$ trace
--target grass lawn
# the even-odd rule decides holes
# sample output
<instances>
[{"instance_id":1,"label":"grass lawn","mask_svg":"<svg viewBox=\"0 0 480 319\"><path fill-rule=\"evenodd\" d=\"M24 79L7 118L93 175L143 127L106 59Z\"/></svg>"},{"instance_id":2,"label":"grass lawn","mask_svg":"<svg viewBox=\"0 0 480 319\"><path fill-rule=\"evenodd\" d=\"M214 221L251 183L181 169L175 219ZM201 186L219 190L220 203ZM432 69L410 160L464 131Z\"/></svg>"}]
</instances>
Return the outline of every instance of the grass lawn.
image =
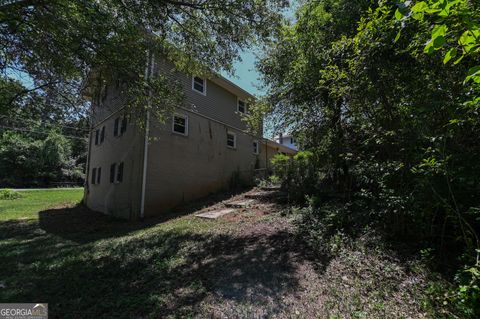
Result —
<instances>
[{"instance_id":1,"label":"grass lawn","mask_svg":"<svg viewBox=\"0 0 480 319\"><path fill-rule=\"evenodd\" d=\"M61 207L61 203L78 201L80 194L74 192L59 196L57 202L51 201L52 193L31 193L46 196L51 200L38 199L36 211L32 205L24 205L29 211L24 214L20 208L10 208L9 214L14 217L0 222L0 302L49 302L49 318L319 318L434 318L426 293L428 282L422 270L416 270L415 263L396 256L392 253L370 248L369 242L346 248L334 258L312 256L295 233L294 216L282 214L281 207L271 203L262 203L214 221L199 219L193 215L197 207L186 207L178 213L140 222L120 221L91 211L80 205ZM25 215L33 219L22 219Z\"/></svg>"},{"instance_id":2,"label":"grass lawn","mask_svg":"<svg viewBox=\"0 0 480 319\"><path fill-rule=\"evenodd\" d=\"M79 203L83 196L83 189L79 188L73 189L54 189L38 190L20 191L22 198L11 200L0 200L0 220L23 219L37 219L40 211L56 206L75 205Z\"/></svg>"}]
</instances>

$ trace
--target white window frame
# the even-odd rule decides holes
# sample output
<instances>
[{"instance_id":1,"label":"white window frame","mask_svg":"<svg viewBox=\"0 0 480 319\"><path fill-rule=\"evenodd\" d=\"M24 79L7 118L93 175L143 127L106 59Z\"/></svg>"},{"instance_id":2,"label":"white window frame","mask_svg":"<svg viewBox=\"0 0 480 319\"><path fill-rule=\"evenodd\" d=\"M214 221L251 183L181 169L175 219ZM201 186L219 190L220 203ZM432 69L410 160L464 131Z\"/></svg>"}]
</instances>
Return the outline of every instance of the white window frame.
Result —
<instances>
[{"instance_id":1,"label":"white window frame","mask_svg":"<svg viewBox=\"0 0 480 319\"><path fill-rule=\"evenodd\" d=\"M179 113L175 113L172 117L172 133L177 134L183 136L188 136L189 132L189 120L188 115L183 114ZM177 117L185 119L185 133L183 133L175 131L175 118Z\"/></svg>"},{"instance_id":2,"label":"white window frame","mask_svg":"<svg viewBox=\"0 0 480 319\"><path fill-rule=\"evenodd\" d=\"M207 92L207 82L206 78L198 76L192 76L192 90L196 92L205 96L206 96ZM195 82L195 77L199 78L203 80L203 88L204 88L203 92L196 89L195 88L194 84Z\"/></svg>"},{"instance_id":3,"label":"white window frame","mask_svg":"<svg viewBox=\"0 0 480 319\"><path fill-rule=\"evenodd\" d=\"M244 114L247 114L248 110L247 106L247 102L243 99L237 97L237 112ZM242 102L244 103L244 112L240 111L239 105L241 101Z\"/></svg>"},{"instance_id":4,"label":"white window frame","mask_svg":"<svg viewBox=\"0 0 480 319\"><path fill-rule=\"evenodd\" d=\"M259 155L259 144L258 140L253 140L252 147L254 143L255 145L256 143L256 147L254 147L254 152L252 152L256 155Z\"/></svg>"},{"instance_id":5,"label":"white window frame","mask_svg":"<svg viewBox=\"0 0 480 319\"><path fill-rule=\"evenodd\" d=\"M231 131L227 131L226 138L227 136L227 148L232 149L236 149L237 147L237 134ZM233 135L234 139L233 138L234 145L233 147L229 145L228 144L228 137L229 133L231 135Z\"/></svg>"}]
</instances>

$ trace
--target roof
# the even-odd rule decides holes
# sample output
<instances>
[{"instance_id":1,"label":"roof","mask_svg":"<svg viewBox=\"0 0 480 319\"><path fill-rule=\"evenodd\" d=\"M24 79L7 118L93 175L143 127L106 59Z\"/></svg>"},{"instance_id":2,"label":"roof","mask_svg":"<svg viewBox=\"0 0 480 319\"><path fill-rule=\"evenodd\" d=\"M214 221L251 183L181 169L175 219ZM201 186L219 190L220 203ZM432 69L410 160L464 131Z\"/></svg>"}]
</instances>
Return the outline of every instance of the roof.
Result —
<instances>
[{"instance_id":1,"label":"roof","mask_svg":"<svg viewBox=\"0 0 480 319\"><path fill-rule=\"evenodd\" d=\"M254 99L255 97L247 91L242 88L226 78L219 74L217 74L209 80L213 82L233 93L237 94L235 95L246 96L249 98Z\"/></svg>"}]
</instances>

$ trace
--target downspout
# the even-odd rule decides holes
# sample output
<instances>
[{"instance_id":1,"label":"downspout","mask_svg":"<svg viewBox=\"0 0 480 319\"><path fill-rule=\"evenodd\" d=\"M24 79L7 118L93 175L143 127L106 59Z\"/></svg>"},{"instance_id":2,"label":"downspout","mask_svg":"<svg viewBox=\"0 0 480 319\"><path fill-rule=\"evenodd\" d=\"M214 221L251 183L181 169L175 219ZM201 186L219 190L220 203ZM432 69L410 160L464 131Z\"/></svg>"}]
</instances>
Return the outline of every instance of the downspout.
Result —
<instances>
[{"instance_id":1,"label":"downspout","mask_svg":"<svg viewBox=\"0 0 480 319\"><path fill-rule=\"evenodd\" d=\"M89 114L89 130L87 148L87 158L85 168L84 192L83 199L83 204L88 207L88 195L90 191L89 178L90 168L91 154L91 150L93 123L93 101L94 99L92 97Z\"/></svg>"},{"instance_id":2,"label":"downspout","mask_svg":"<svg viewBox=\"0 0 480 319\"><path fill-rule=\"evenodd\" d=\"M84 186L83 205L88 206L89 183L90 162L91 154L90 155L91 150L92 130L92 126L90 123L89 128L89 130L87 148L87 159L85 167L85 175ZM91 120L91 116L93 115L90 115L90 122Z\"/></svg>"},{"instance_id":3,"label":"downspout","mask_svg":"<svg viewBox=\"0 0 480 319\"><path fill-rule=\"evenodd\" d=\"M148 158L148 150L149 130L151 100L150 98L151 92L148 92L149 97L147 100L147 108L145 122L144 152L143 157L143 163L142 184L141 197L140 218L143 219L145 214L144 213L145 205L146 183L147 172ZM148 51L147 52L147 61L145 71L145 79L147 80L151 77L153 72L154 58L154 54Z\"/></svg>"}]
</instances>

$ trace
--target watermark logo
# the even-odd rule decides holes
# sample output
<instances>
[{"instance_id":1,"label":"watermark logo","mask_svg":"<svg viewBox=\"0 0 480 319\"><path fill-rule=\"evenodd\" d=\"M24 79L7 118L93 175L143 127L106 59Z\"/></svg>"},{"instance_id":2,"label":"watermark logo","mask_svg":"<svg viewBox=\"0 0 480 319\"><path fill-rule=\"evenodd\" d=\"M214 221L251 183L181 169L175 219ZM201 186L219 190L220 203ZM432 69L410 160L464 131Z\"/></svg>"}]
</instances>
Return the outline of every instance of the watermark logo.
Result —
<instances>
[{"instance_id":1,"label":"watermark logo","mask_svg":"<svg viewBox=\"0 0 480 319\"><path fill-rule=\"evenodd\" d=\"M48 303L0 303L0 319L48 319Z\"/></svg>"}]
</instances>

